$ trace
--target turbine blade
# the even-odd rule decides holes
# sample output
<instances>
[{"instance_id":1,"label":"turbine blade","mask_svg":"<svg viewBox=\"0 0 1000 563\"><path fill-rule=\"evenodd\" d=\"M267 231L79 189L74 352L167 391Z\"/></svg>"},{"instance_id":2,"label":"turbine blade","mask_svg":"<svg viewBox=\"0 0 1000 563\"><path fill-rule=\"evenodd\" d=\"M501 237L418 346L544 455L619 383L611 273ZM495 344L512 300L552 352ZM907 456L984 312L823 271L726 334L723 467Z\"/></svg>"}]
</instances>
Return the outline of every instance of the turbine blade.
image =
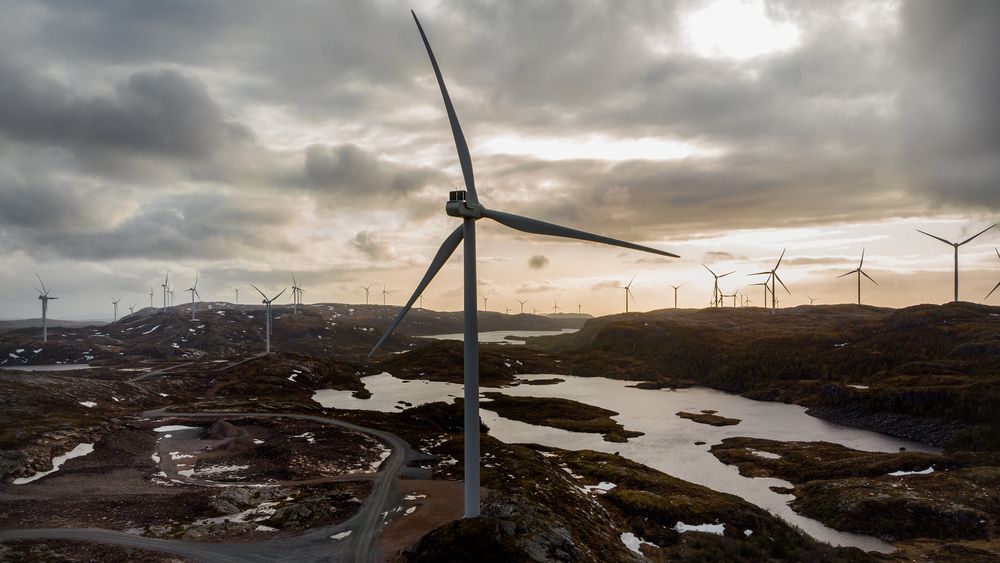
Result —
<instances>
[{"instance_id":1,"label":"turbine blade","mask_svg":"<svg viewBox=\"0 0 1000 563\"><path fill-rule=\"evenodd\" d=\"M787 249L783 249L783 250L775 267L774 270L777 270L780 265L780 264Z\"/></svg>"},{"instance_id":2,"label":"turbine blade","mask_svg":"<svg viewBox=\"0 0 1000 563\"><path fill-rule=\"evenodd\" d=\"M278 299L288 288L286 287L273 298L269 301L273 301Z\"/></svg>"},{"instance_id":3,"label":"turbine blade","mask_svg":"<svg viewBox=\"0 0 1000 563\"><path fill-rule=\"evenodd\" d=\"M858 271L856 270L854 270L841 275L837 276L837 278L841 278L855 273Z\"/></svg>"},{"instance_id":4,"label":"turbine blade","mask_svg":"<svg viewBox=\"0 0 1000 563\"><path fill-rule=\"evenodd\" d=\"M862 271L860 271L861 274L877 285L878 285L878 283L866 273Z\"/></svg>"},{"instance_id":5,"label":"turbine blade","mask_svg":"<svg viewBox=\"0 0 1000 563\"><path fill-rule=\"evenodd\" d=\"M865 253L865 250L863 247L863 249L860 262L859 265L859 271L863 266L864 257Z\"/></svg>"},{"instance_id":6,"label":"turbine blade","mask_svg":"<svg viewBox=\"0 0 1000 563\"><path fill-rule=\"evenodd\" d=\"M1000 282L998 282L994 287L987 295L984 299L984 301L989 299L990 296L999 288L1000 288Z\"/></svg>"},{"instance_id":7,"label":"turbine blade","mask_svg":"<svg viewBox=\"0 0 1000 563\"><path fill-rule=\"evenodd\" d=\"M461 243L464 237L463 226L459 226L445 239L429 266L424 276L417 286L409 300L399 312L391 325L369 353L368 358L378 349L393 332L422 293Z\"/></svg>"},{"instance_id":8,"label":"turbine blade","mask_svg":"<svg viewBox=\"0 0 1000 563\"><path fill-rule=\"evenodd\" d=\"M953 243L947 240L932 234L923 231L918 229L916 229L918 233L919 232L933 238L938 240L953 247Z\"/></svg>"},{"instance_id":9,"label":"turbine blade","mask_svg":"<svg viewBox=\"0 0 1000 563\"><path fill-rule=\"evenodd\" d=\"M736 272L734 271L732 271L725 274L718 276L719 278L727 276L732 274Z\"/></svg>"},{"instance_id":10,"label":"turbine blade","mask_svg":"<svg viewBox=\"0 0 1000 563\"><path fill-rule=\"evenodd\" d=\"M777 275L775 271L774 276L774 278L778 281L788 294L790 295L790 292L778 275Z\"/></svg>"},{"instance_id":11,"label":"turbine blade","mask_svg":"<svg viewBox=\"0 0 1000 563\"><path fill-rule=\"evenodd\" d=\"M47 295L51 288L46 288L44 283L38 274L36 272L36 277L39 281L42 287L42 293Z\"/></svg>"},{"instance_id":12,"label":"turbine blade","mask_svg":"<svg viewBox=\"0 0 1000 563\"><path fill-rule=\"evenodd\" d=\"M633 283L636 276L634 274L630 281L628 285L627 283L626 289L629 289L632 284Z\"/></svg>"},{"instance_id":13,"label":"turbine blade","mask_svg":"<svg viewBox=\"0 0 1000 563\"><path fill-rule=\"evenodd\" d=\"M675 254L636 244L561 226L529 218L494 210L484 209L483 215L513 229L529 233L561 237L600 243L661 255L671 257L680 257Z\"/></svg>"},{"instance_id":14,"label":"turbine blade","mask_svg":"<svg viewBox=\"0 0 1000 563\"><path fill-rule=\"evenodd\" d=\"M1000 249L997 249L995 246L995 250L998 256L999 259L1000 257Z\"/></svg>"},{"instance_id":15,"label":"turbine blade","mask_svg":"<svg viewBox=\"0 0 1000 563\"><path fill-rule=\"evenodd\" d=\"M444 102L453 134L467 190L467 200L475 206L479 203L474 181L474 176L471 159L466 141L439 67L427 37L415 13L411 10L414 19L430 59Z\"/></svg>"},{"instance_id":16,"label":"turbine blade","mask_svg":"<svg viewBox=\"0 0 1000 563\"><path fill-rule=\"evenodd\" d=\"M994 224L974 235L957 244L960 246L965 244L971 241L984 233L998 225Z\"/></svg>"},{"instance_id":17,"label":"turbine blade","mask_svg":"<svg viewBox=\"0 0 1000 563\"><path fill-rule=\"evenodd\" d=\"M249 285L255 289L259 293L260 293L265 300L267 299L266 295L258 288L253 284L251 282Z\"/></svg>"},{"instance_id":18,"label":"turbine blade","mask_svg":"<svg viewBox=\"0 0 1000 563\"><path fill-rule=\"evenodd\" d=\"M769 271L763 271L765 272L760 272L748 274L746 275L752 275L750 276L757 275L769 275L773 272Z\"/></svg>"},{"instance_id":19,"label":"turbine blade","mask_svg":"<svg viewBox=\"0 0 1000 563\"><path fill-rule=\"evenodd\" d=\"M706 265L704 263L703 265L714 277L718 277L713 270Z\"/></svg>"}]
</instances>

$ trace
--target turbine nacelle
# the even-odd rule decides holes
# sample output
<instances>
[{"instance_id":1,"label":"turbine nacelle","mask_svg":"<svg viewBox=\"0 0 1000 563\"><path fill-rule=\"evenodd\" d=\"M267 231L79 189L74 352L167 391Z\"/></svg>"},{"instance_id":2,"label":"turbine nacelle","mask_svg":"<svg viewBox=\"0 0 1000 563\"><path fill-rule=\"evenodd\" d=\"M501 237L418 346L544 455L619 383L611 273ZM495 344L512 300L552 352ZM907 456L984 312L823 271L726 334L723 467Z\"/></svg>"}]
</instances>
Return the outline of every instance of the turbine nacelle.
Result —
<instances>
[{"instance_id":1,"label":"turbine nacelle","mask_svg":"<svg viewBox=\"0 0 1000 563\"><path fill-rule=\"evenodd\" d=\"M467 193L465 190L449 191L449 199L445 206L447 215L460 218L470 218L477 219L482 218L484 209L481 204L469 202L467 199Z\"/></svg>"}]
</instances>

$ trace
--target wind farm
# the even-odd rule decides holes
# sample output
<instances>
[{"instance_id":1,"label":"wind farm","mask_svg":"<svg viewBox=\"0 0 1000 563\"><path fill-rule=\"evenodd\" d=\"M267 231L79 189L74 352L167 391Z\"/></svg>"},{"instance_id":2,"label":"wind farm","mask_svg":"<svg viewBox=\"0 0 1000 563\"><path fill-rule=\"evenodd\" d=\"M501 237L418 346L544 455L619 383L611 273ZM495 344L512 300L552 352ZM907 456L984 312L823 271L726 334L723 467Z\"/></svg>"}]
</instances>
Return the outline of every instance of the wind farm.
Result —
<instances>
[{"instance_id":1,"label":"wind farm","mask_svg":"<svg viewBox=\"0 0 1000 563\"><path fill-rule=\"evenodd\" d=\"M844 2L789 7L769 0L742 2L510 4L493 3L334 3L93 6L12 1L5 9L0 97L0 354L0 559L16 561L340 561L410 563L430 561L831 561L996 561L1000 555L1000 345L1000 257L995 70L1000 10L994 3Z\"/></svg>"}]
</instances>

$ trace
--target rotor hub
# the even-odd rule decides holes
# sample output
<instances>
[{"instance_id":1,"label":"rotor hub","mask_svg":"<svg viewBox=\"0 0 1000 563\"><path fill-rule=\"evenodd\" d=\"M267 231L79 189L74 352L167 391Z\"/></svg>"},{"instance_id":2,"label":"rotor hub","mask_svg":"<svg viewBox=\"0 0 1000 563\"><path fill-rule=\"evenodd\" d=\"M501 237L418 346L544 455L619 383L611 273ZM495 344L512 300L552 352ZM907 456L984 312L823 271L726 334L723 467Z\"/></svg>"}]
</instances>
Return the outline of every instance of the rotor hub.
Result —
<instances>
[{"instance_id":1,"label":"rotor hub","mask_svg":"<svg viewBox=\"0 0 1000 563\"><path fill-rule=\"evenodd\" d=\"M467 201L467 192L464 190L449 191L449 199L446 205L446 213L450 216L455 217L477 219L483 217L483 210L481 205L477 204L472 204Z\"/></svg>"}]
</instances>

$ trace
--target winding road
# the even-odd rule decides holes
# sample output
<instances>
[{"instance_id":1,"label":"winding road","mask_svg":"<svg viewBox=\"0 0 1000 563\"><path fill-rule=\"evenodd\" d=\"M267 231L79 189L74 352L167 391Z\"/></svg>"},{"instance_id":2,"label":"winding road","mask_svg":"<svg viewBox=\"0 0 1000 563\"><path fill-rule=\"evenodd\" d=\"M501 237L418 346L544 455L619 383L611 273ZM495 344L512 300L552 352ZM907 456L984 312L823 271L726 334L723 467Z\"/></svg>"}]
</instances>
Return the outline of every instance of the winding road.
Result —
<instances>
[{"instance_id":1,"label":"winding road","mask_svg":"<svg viewBox=\"0 0 1000 563\"><path fill-rule=\"evenodd\" d=\"M225 417L286 418L315 422L371 435L391 448L392 452L375 476L371 493L364 499L361 509L347 521L336 525L314 529L302 535L253 543L212 543L157 539L115 531L91 528L64 528L0 530L0 541L19 539L51 539L91 541L169 553L205 562L289 561L298 562L337 561L364 563L376 560L372 548L375 538L390 514L400 501L400 492L396 485L401 472L417 455L404 440L393 434L330 418L310 415L260 412L166 412L162 409L142 413L149 417L213 418ZM343 532L351 532L348 536L336 541L331 536Z\"/></svg>"}]
</instances>

